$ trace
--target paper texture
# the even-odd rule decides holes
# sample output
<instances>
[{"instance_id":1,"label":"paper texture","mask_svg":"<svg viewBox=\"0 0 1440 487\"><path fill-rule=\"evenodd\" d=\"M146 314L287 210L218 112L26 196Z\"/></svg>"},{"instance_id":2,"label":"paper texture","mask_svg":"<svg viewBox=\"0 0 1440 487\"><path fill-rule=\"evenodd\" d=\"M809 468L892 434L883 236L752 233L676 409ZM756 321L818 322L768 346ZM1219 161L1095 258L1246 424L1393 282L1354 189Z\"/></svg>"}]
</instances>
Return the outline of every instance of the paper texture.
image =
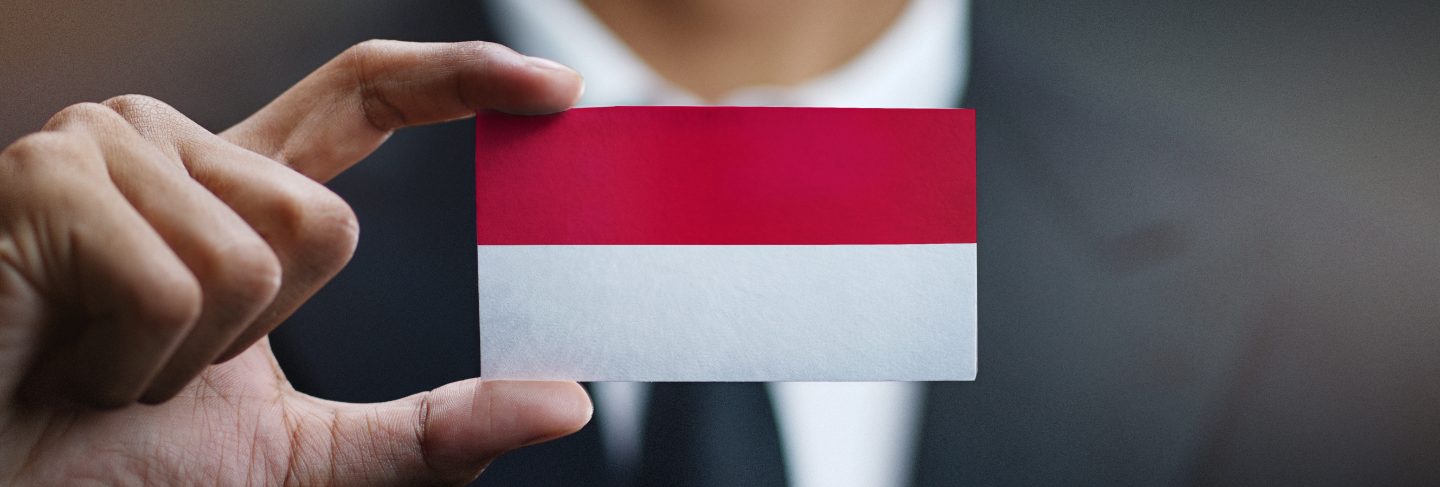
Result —
<instances>
[{"instance_id":1,"label":"paper texture","mask_svg":"<svg viewBox=\"0 0 1440 487\"><path fill-rule=\"evenodd\" d=\"M974 114L966 110L643 107L577 109L551 116L523 117L481 112L477 125L477 248L482 378L611 381L791 381L972 380L976 373L976 272Z\"/></svg>"},{"instance_id":2,"label":"paper texture","mask_svg":"<svg viewBox=\"0 0 1440 487\"><path fill-rule=\"evenodd\" d=\"M975 301L956 291L975 287L975 244L933 245L740 246L484 246L479 248L482 339L482 377L528 379L672 381L879 380L967 380L975 377Z\"/></svg>"}]
</instances>

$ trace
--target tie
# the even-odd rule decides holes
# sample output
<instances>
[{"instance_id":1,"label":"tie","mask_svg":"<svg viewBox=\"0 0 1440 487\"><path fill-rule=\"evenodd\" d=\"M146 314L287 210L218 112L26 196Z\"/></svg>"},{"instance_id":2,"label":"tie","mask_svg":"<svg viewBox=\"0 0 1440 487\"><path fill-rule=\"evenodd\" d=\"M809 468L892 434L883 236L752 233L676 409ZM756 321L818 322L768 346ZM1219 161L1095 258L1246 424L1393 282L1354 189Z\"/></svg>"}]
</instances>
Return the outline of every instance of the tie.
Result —
<instances>
[{"instance_id":1,"label":"tie","mask_svg":"<svg viewBox=\"0 0 1440 487\"><path fill-rule=\"evenodd\" d=\"M644 487L685 487L734 486L755 487L784 486L786 482L780 441L770 400L763 383L658 383L652 387L637 485Z\"/></svg>"}]
</instances>

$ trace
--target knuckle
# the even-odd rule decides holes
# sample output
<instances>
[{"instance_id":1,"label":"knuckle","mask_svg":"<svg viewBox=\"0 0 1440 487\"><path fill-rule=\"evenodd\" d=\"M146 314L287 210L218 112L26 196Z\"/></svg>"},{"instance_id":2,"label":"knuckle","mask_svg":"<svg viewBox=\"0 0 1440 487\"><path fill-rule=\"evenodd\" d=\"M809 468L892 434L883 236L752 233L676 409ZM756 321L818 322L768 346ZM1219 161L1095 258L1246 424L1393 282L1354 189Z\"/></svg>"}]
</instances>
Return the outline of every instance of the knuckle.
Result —
<instances>
[{"instance_id":1,"label":"knuckle","mask_svg":"<svg viewBox=\"0 0 1440 487\"><path fill-rule=\"evenodd\" d=\"M69 215L87 208L95 191L104 189L111 184L104 167L105 162L98 143L86 134L75 132L39 132L22 137L0 153L0 210L35 211L51 215Z\"/></svg>"},{"instance_id":2,"label":"knuckle","mask_svg":"<svg viewBox=\"0 0 1440 487\"><path fill-rule=\"evenodd\" d=\"M137 298L134 302L133 312L140 323L151 328L169 331L186 328L198 318L203 308L202 291L198 282L190 273L168 273L151 277L137 293Z\"/></svg>"},{"instance_id":3,"label":"knuckle","mask_svg":"<svg viewBox=\"0 0 1440 487\"><path fill-rule=\"evenodd\" d=\"M290 193L278 200L275 213L297 254L304 263L319 271L334 271L345 265L353 255L358 242L359 222L354 212L344 200L328 190L317 186L316 190Z\"/></svg>"},{"instance_id":4,"label":"knuckle","mask_svg":"<svg viewBox=\"0 0 1440 487\"><path fill-rule=\"evenodd\" d=\"M394 50L400 41L377 39L370 39L356 44L347 49L342 53L342 57L367 59L377 56L382 56Z\"/></svg>"},{"instance_id":5,"label":"knuckle","mask_svg":"<svg viewBox=\"0 0 1440 487\"><path fill-rule=\"evenodd\" d=\"M125 123L115 111L104 105L90 102L86 102L68 106L58 112L44 125L48 129L74 124L78 124L96 127L112 126Z\"/></svg>"},{"instance_id":6,"label":"knuckle","mask_svg":"<svg viewBox=\"0 0 1440 487\"><path fill-rule=\"evenodd\" d=\"M209 278L213 283L214 291L228 299L233 299L259 307L264 305L274 298L279 289L282 276L282 267L276 255L264 241L256 237L252 240L234 244L214 252L209 257L212 274Z\"/></svg>"},{"instance_id":7,"label":"knuckle","mask_svg":"<svg viewBox=\"0 0 1440 487\"><path fill-rule=\"evenodd\" d=\"M101 103L108 108L143 134L152 134L156 128L162 128L173 127L181 115L174 108L160 100L144 95L129 94L113 97Z\"/></svg>"},{"instance_id":8,"label":"knuckle","mask_svg":"<svg viewBox=\"0 0 1440 487\"><path fill-rule=\"evenodd\" d=\"M100 157L96 143L90 136L75 133L46 131L29 134L15 141L0 154L1 158L13 165L30 166L72 163L98 159Z\"/></svg>"},{"instance_id":9,"label":"knuckle","mask_svg":"<svg viewBox=\"0 0 1440 487\"><path fill-rule=\"evenodd\" d=\"M130 111L145 111L156 110L160 108L168 107L165 102L143 95L128 94L110 98L100 104L120 114Z\"/></svg>"},{"instance_id":10,"label":"knuckle","mask_svg":"<svg viewBox=\"0 0 1440 487\"><path fill-rule=\"evenodd\" d=\"M19 161L26 161L50 159L76 151L77 136L68 133L52 132L37 132L21 137L4 150L3 154L8 159Z\"/></svg>"},{"instance_id":11,"label":"knuckle","mask_svg":"<svg viewBox=\"0 0 1440 487\"><path fill-rule=\"evenodd\" d=\"M508 50L510 49L500 44L484 41L467 41L453 44L453 48L458 55L468 59L483 59L497 54L497 52Z\"/></svg>"},{"instance_id":12,"label":"knuckle","mask_svg":"<svg viewBox=\"0 0 1440 487\"><path fill-rule=\"evenodd\" d=\"M383 60L401 50L403 44L398 41L380 40L368 40L351 47L341 57L340 65L350 80L360 92L360 108L369 123L380 130L389 130L405 125L405 113L389 103L384 90L377 86L375 68L386 64Z\"/></svg>"}]
</instances>

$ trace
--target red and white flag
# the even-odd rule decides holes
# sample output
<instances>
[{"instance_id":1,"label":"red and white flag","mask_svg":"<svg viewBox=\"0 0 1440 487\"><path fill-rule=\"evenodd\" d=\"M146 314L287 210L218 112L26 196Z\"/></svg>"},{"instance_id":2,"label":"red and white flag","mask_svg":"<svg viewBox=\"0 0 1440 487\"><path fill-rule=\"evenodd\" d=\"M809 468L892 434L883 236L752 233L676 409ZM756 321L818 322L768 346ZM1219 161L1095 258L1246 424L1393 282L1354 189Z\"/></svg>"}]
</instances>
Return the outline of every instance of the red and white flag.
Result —
<instances>
[{"instance_id":1,"label":"red and white flag","mask_svg":"<svg viewBox=\"0 0 1440 487\"><path fill-rule=\"evenodd\" d=\"M976 239L974 114L973 110L695 107L614 107L575 109L555 115L530 117L484 112L477 119L476 196L482 378L642 381L922 380L972 380L976 372Z\"/></svg>"}]
</instances>

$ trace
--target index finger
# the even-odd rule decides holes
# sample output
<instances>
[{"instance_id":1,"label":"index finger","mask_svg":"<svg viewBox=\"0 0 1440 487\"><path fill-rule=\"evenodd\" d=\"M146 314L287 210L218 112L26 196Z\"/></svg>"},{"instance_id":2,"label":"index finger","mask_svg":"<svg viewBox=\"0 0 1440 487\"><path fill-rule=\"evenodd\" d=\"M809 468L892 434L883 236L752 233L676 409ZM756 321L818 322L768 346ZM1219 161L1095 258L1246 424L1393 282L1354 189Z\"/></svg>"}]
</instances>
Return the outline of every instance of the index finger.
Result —
<instances>
[{"instance_id":1,"label":"index finger","mask_svg":"<svg viewBox=\"0 0 1440 487\"><path fill-rule=\"evenodd\" d=\"M315 71L249 118L220 135L231 142L281 162L314 179L325 182L375 150L397 128L466 118L481 108L520 114L540 114L561 111L576 103L583 89L583 79L574 71L552 61L525 56L499 44L480 42L446 43L418 43L376 40L357 44Z\"/></svg>"}]
</instances>

